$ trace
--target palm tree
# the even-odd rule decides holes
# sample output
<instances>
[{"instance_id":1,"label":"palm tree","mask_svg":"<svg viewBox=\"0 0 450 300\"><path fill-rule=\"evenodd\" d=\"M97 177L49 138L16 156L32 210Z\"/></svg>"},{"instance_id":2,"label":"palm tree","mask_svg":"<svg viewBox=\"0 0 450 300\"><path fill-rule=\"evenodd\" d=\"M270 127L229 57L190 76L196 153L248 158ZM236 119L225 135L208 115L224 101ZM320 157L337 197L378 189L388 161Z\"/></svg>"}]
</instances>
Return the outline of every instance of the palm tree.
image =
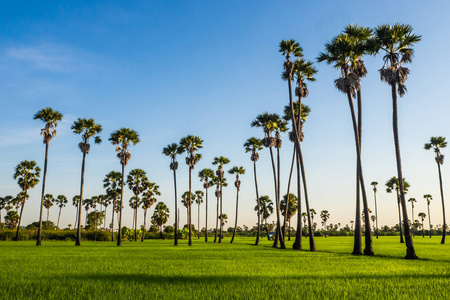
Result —
<instances>
[{"instance_id":1,"label":"palm tree","mask_svg":"<svg viewBox=\"0 0 450 300\"><path fill-rule=\"evenodd\" d=\"M437 164L438 168L440 188L443 216L443 233L442 237L441 244L445 244L446 228L445 208L444 203L444 199L442 179L441 170L441 166L443 163L444 159L444 155L441 154L440 150L443 148L447 147L447 142L445 141L445 137L438 136L440 137L431 137L430 139L430 143L425 144L425 149L429 151L432 147L435 153L435 160Z\"/></svg>"},{"instance_id":2,"label":"palm tree","mask_svg":"<svg viewBox=\"0 0 450 300\"><path fill-rule=\"evenodd\" d=\"M77 228L78 216L79 206L78 202L80 201L80 197L79 195L75 195L72 199L72 205L76 207L76 217L74 225L74 229Z\"/></svg>"},{"instance_id":3,"label":"palm tree","mask_svg":"<svg viewBox=\"0 0 450 300\"><path fill-rule=\"evenodd\" d=\"M191 196L189 191L187 191L180 197L182 198L181 203L186 207L187 211L187 216L186 223L190 225L188 226L191 226L190 218L189 209L194 202L196 198L196 196L197 195L193 194Z\"/></svg>"},{"instance_id":4,"label":"palm tree","mask_svg":"<svg viewBox=\"0 0 450 300\"><path fill-rule=\"evenodd\" d=\"M90 207L91 209L92 200L88 198L84 200L84 204L86 213L84 214L86 214L85 223L85 228L88 227L88 214Z\"/></svg>"},{"instance_id":5,"label":"palm tree","mask_svg":"<svg viewBox=\"0 0 450 300\"><path fill-rule=\"evenodd\" d=\"M297 212L298 208L298 199L294 194L290 193L283 196L283 198L280 203L281 211L286 217L289 223L288 227L288 239L290 242L291 232L291 227L290 222L293 215ZM283 233L284 235L285 228L284 226L283 229ZM288 194L289 196L289 201L288 198ZM301 223L301 218L300 221Z\"/></svg>"},{"instance_id":6,"label":"palm tree","mask_svg":"<svg viewBox=\"0 0 450 300\"><path fill-rule=\"evenodd\" d=\"M354 248L352 254L357 255L361 255L361 236L359 216L359 188L361 190L363 201L363 209L365 213L365 221L366 225L365 232L365 244L364 255L374 255L372 244L372 235L370 227L370 217L368 213L368 206L362 169L361 156L361 137L360 132L361 126L358 126L354 109L353 100L357 95L357 91L360 90L360 78L364 76L366 72L362 58L366 51L366 43L362 40L344 32L325 45L326 50L318 56L318 62L325 61L341 72L340 77L334 81L337 89L347 95L352 120L357 158L357 184L357 196L355 224L355 233ZM361 34L367 31L370 37L370 29L360 28Z\"/></svg>"},{"instance_id":7,"label":"palm tree","mask_svg":"<svg viewBox=\"0 0 450 300\"><path fill-rule=\"evenodd\" d=\"M204 193L202 191L198 190L195 193L195 202L198 206L198 239L200 239L200 208L200 204L203 203L203 199Z\"/></svg>"},{"instance_id":8,"label":"palm tree","mask_svg":"<svg viewBox=\"0 0 450 300\"><path fill-rule=\"evenodd\" d=\"M272 164L273 173L274 179L276 211L277 213L277 232L273 247L278 247L278 241L280 241L280 248L285 249L284 239L281 235L280 218L280 206L279 202L280 196L280 188L279 190L280 182L280 170L279 165L280 159L279 154L279 150L282 144L280 133L287 130L286 124L287 125L286 121L281 120L278 114L269 114L265 112L256 117L256 119L252 121L251 126L254 127L259 127L263 128L265 136L261 143L267 148L269 148ZM277 158L278 172L275 166L272 147L277 147ZM277 136L273 137L272 134L275 130Z\"/></svg>"},{"instance_id":9,"label":"palm tree","mask_svg":"<svg viewBox=\"0 0 450 300\"><path fill-rule=\"evenodd\" d=\"M330 216L329 212L327 211L329 210L322 210L320 214L321 220L322 218L322 223L324 224L325 234L325 239L327 236L327 228L326 223Z\"/></svg>"},{"instance_id":10,"label":"palm tree","mask_svg":"<svg viewBox=\"0 0 450 300\"><path fill-rule=\"evenodd\" d=\"M117 198L121 195L121 191L120 182L122 176L120 172L114 171L112 171L107 174L106 174L104 179L103 182L103 186L106 190L106 195L112 202L113 212L112 210L111 232L112 233L111 237L111 241L114 241L114 214L117 204Z\"/></svg>"},{"instance_id":11,"label":"palm tree","mask_svg":"<svg viewBox=\"0 0 450 300\"><path fill-rule=\"evenodd\" d=\"M192 171L197 163L201 158L201 154L197 153L198 149L204 148L202 145L203 141L200 137L192 135L188 135L188 136L181 138L180 143L179 143L182 149L187 152L188 156L186 158L186 163L189 167L189 196L192 197ZM189 246L193 245L192 244L192 239L191 216L191 205L188 209L189 213ZM192 200L188 202L192 205Z\"/></svg>"},{"instance_id":12,"label":"palm tree","mask_svg":"<svg viewBox=\"0 0 450 300\"><path fill-rule=\"evenodd\" d=\"M39 246L41 245L42 235L42 219L43 207L45 192L46 177L47 173L48 154L49 144L52 139L56 136L56 129L58 122L62 120L63 115L59 112L49 107L47 107L35 113L34 118L35 120L39 119L45 123L45 127L41 130L41 134L43 137L43 142L46 146L45 149L45 153L44 172L42 184L41 203L40 212L39 225L36 245Z\"/></svg>"},{"instance_id":13,"label":"palm tree","mask_svg":"<svg viewBox=\"0 0 450 300\"><path fill-rule=\"evenodd\" d=\"M94 137L94 142L97 144L101 143L101 139L98 135L102 130L102 126L95 123L94 119L91 118L87 119L78 118L74 123L71 128L75 134L81 135L82 139L78 146L81 151L83 155L82 162L81 178L80 191L80 199L78 208L79 220L81 217L81 209L83 205L84 176L85 172L85 164L86 156L90 150L90 146L89 139ZM77 233L76 246L81 246L81 223L79 222L77 229Z\"/></svg>"},{"instance_id":14,"label":"palm tree","mask_svg":"<svg viewBox=\"0 0 450 300\"><path fill-rule=\"evenodd\" d=\"M310 211L311 219L313 223L314 217L317 213L316 213L315 209L311 208Z\"/></svg>"},{"instance_id":15,"label":"palm tree","mask_svg":"<svg viewBox=\"0 0 450 300\"><path fill-rule=\"evenodd\" d=\"M402 217L400 205L401 204L400 199L400 189L399 180L394 176L386 182L386 192L390 193L394 190L396 191L396 195L398 207L399 224L400 232L400 243L404 243L403 235L402 230ZM404 180L406 179L403 179L403 188L404 188L406 192L410 187L409 183Z\"/></svg>"},{"instance_id":16,"label":"palm tree","mask_svg":"<svg viewBox=\"0 0 450 300\"><path fill-rule=\"evenodd\" d=\"M422 212L421 211L418 215L419 218L421 218L422 224L422 233L424 239L424 224L423 224L426 217L426 214Z\"/></svg>"},{"instance_id":17,"label":"palm tree","mask_svg":"<svg viewBox=\"0 0 450 300\"><path fill-rule=\"evenodd\" d=\"M315 81L314 75L318 72L313 66L312 62L300 58L303 50L295 40L280 41L280 47L279 51L285 56L284 71L282 78L288 81L289 101L289 105L292 124L292 130L293 134L292 139L295 144L295 151L297 154L297 187L299 210L301 210L300 185L300 176L299 168L301 171L305 195L305 203L307 207L309 225L310 224L309 207L309 202L306 181L306 177L301 148L301 142L303 139L303 134L302 129L304 120L303 117L303 106L301 103L302 99L308 96L309 92L305 81ZM292 247L296 250L302 249L301 240L302 235L300 215L298 216L297 225L296 241ZM310 246L310 251L316 251L313 231L311 231L312 226L308 227L310 228L309 236ZM292 92L292 82L296 76L297 86L294 92L298 98L298 102L294 104ZM291 54L297 58L293 63L290 59ZM297 110L294 109L297 104Z\"/></svg>"},{"instance_id":18,"label":"palm tree","mask_svg":"<svg viewBox=\"0 0 450 300\"><path fill-rule=\"evenodd\" d=\"M219 178L218 176L214 176L213 181L216 186L215 195L217 200L216 215L216 223L215 232L214 243L215 243L219 234L219 206L220 200L222 193L222 187L227 187L226 178L224 177ZM217 172L219 172L223 177L223 170L219 170L221 171L220 173L218 168Z\"/></svg>"},{"instance_id":19,"label":"palm tree","mask_svg":"<svg viewBox=\"0 0 450 300\"><path fill-rule=\"evenodd\" d=\"M236 206L235 225L233 231L233 235L230 243L233 243L235 237L237 225L238 215L238 206L239 194L241 182L239 179L239 175L244 175L245 173L245 169L241 166L232 166L234 167L227 172L232 175L236 175L235 186L237 188L236 201Z\"/></svg>"},{"instance_id":20,"label":"palm tree","mask_svg":"<svg viewBox=\"0 0 450 300\"><path fill-rule=\"evenodd\" d=\"M127 177L127 182L129 189L133 191L134 196L130 201L130 205L134 210L134 221L135 241L137 241L137 210L141 203L140 196L147 188L150 184L146 175L146 172L141 169L132 169Z\"/></svg>"},{"instance_id":21,"label":"palm tree","mask_svg":"<svg viewBox=\"0 0 450 300\"><path fill-rule=\"evenodd\" d=\"M1 212L4 208L5 210L8 204L8 202L6 198L6 197L0 197L0 225L1 223Z\"/></svg>"},{"instance_id":22,"label":"palm tree","mask_svg":"<svg viewBox=\"0 0 450 300\"><path fill-rule=\"evenodd\" d=\"M18 184L22 190L21 194L21 209L18 221L15 240L18 240L18 236L20 227L23 210L25 203L25 201L29 198L28 191L36 186L39 182L39 178L41 169L37 165L35 161L29 161L25 160L16 165L15 172L13 178L16 179ZM1 203L0 206L4 207L6 203L3 199L3 205ZM1 221L1 214L0 216L0 223Z\"/></svg>"},{"instance_id":23,"label":"palm tree","mask_svg":"<svg viewBox=\"0 0 450 300\"><path fill-rule=\"evenodd\" d=\"M90 203L90 207L94 209L94 230L98 229L97 228L97 208L98 200L98 196L92 196L89 203ZM89 219L87 215L88 221Z\"/></svg>"},{"instance_id":24,"label":"palm tree","mask_svg":"<svg viewBox=\"0 0 450 300\"><path fill-rule=\"evenodd\" d=\"M160 202L156 205L154 213L152 217L152 223L158 225L160 229L160 234L162 240L163 237L162 230L162 226L168 221L169 215L170 212L168 207L166 206L164 202Z\"/></svg>"},{"instance_id":25,"label":"palm tree","mask_svg":"<svg viewBox=\"0 0 450 300\"><path fill-rule=\"evenodd\" d=\"M144 239L144 235L146 228L146 219L147 211L153 204L157 202L157 198L154 196L160 196L161 194L159 191L159 186L155 184L157 183L153 183L149 182L148 186L144 192L143 191L141 199L142 207L144 210L144 226L143 224L144 231L141 237L141 241L145 240Z\"/></svg>"},{"instance_id":26,"label":"palm tree","mask_svg":"<svg viewBox=\"0 0 450 300\"><path fill-rule=\"evenodd\" d=\"M44 201L43 205L47 210L46 231L47 230L48 230L49 212L49 210L53 205L55 201L52 194L46 194L44 197Z\"/></svg>"},{"instance_id":27,"label":"palm tree","mask_svg":"<svg viewBox=\"0 0 450 300\"><path fill-rule=\"evenodd\" d=\"M222 207L223 209L223 187L224 185L222 183L224 179L224 174L223 167L224 165L229 163L230 161L229 159L223 156L219 156L221 157L215 157L212 163L214 165L218 165L218 169L216 171L216 175L219 179L220 195L219 193L220 203L220 216L219 214L220 220L220 226L219 241L218 241L220 244L223 236L222 231L223 231L223 227L222 225L223 223L221 218L223 214Z\"/></svg>"},{"instance_id":28,"label":"palm tree","mask_svg":"<svg viewBox=\"0 0 450 300\"><path fill-rule=\"evenodd\" d=\"M215 176L213 170L208 168L205 168L200 171L198 176L199 176L202 183L204 181L203 186L205 189L206 198L205 196L206 208L206 209L205 216L206 214L205 227L205 242L209 241L208 240L208 189L212 186L214 185L214 180Z\"/></svg>"},{"instance_id":29,"label":"palm tree","mask_svg":"<svg viewBox=\"0 0 450 300\"><path fill-rule=\"evenodd\" d=\"M55 198L55 203L59 208L58 219L57 223L57 227L59 228L59 224L61 212L62 208L65 207L68 202L66 196L62 195L58 195L56 199Z\"/></svg>"},{"instance_id":30,"label":"palm tree","mask_svg":"<svg viewBox=\"0 0 450 300\"><path fill-rule=\"evenodd\" d=\"M112 133L109 139L116 148L117 156L120 160L122 166L121 179L121 199L119 203L119 223L118 238L117 245L121 247L122 239L121 231L122 225L122 213L123 203L124 181L124 177L125 167L131 158L131 154L128 149L130 142L134 145L140 142L137 132L131 129L127 128L122 128Z\"/></svg>"},{"instance_id":31,"label":"palm tree","mask_svg":"<svg viewBox=\"0 0 450 300\"><path fill-rule=\"evenodd\" d=\"M377 208L376 195L378 182L374 181L370 183L373 187L374 194L375 208L375 212L376 228L376 237L378 240L378 221Z\"/></svg>"},{"instance_id":32,"label":"palm tree","mask_svg":"<svg viewBox=\"0 0 450 300\"><path fill-rule=\"evenodd\" d=\"M414 217L414 203L417 202L415 198L409 198L408 201L409 202L411 203L412 209L412 213L411 215L413 219Z\"/></svg>"},{"instance_id":33,"label":"palm tree","mask_svg":"<svg viewBox=\"0 0 450 300\"><path fill-rule=\"evenodd\" d=\"M244 147L246 152L247 153L251 151L252 152L251 157L251 161L253 161L254 169L254 175L255 185L257 204L258 227L257 231L257 235L255 245L259 245L260 236L261 218L260 213L259 196L257 178L256 167L256 163L259 159L259 155L258 150L259 152L262 148L262 144L261 140L255 137L251 137L244 143Z\"/></svg>"},{"instance_id":34,"label":"palm tree","mask_svg":"<svg viewBox=\"0 0 450 300\"><path fill-rule=\"evenodd\" d=\"M107 194L103 194L105 195L100 195L102 196L103 206L105 207L104 220L104 230L106 230L107 221L106 215L107 217L107 208L111 203L112 205L113 199Z\"/></svg>"},{"instance_id":35,"label":"palm tree","mask_svg":"<svg viewBox=\"0 0 450 300\"><path fill-rule=\"evenodd\" d=\"M176 143L172 143L163 148L163 154L170 157L171 159L170 168L173 172L174 180L175 205L175 231L174 246L178 246L178 226L179 228L178 219L177 192L176 175L176 171L178 168L178 163L176 159L176 156L182 154L184 151L184 149Z\"/></svg>"},{"instance_id":36,"label":"palm tree","mask_svg":"<svg viewBox=\"0 0 450 300\"><path fill-rule=\"evenodd\" d=\"M264 222L268 240L270 240L269 236L269 232L267 224L267 220L273 212L273 203L269 196L265 195L257 199L257 206L255 206L254 210L258 212L258 215L262 216L262 218Z\"/></svg>"},{"instance_id":37,"label":"palm tree","mask_svg":"<svg viewBox=\"0 0 450 300\"><path fill-rule=\"evenodd\" d=\"M429 222L429 229L430 239L431 237L431 229L432 229L431 225L431 221L430 208L431 200L433 200L431 195L429 194L425 194L424 196L423 194L423 199L424 197L427 201L428 216Z\"/></svg>"},{"instance_id":38,"label":"palm tree","mask_svg":"<svg viewBox=\"0 0 450 300\"><path fill-rule=\"evenodd\" d=\"M402 24L398 24L390 25L384 24L377 26L374 30L374 36L369 42L369 48L375 55L382 51L386 52L383 58L383 67L379 70L381 80L387 83L391 86L391 90L393 107L393 130L398 178L403 178L400 151L398 129L397 94L401 97L406 93L406 88L405 84L410 70L402 65L412 62L413 51L413 46L421 40L421 36L413 33L413 29L410 25ZM403 218L407 251L406 259L417 259L412 239L408 225L409 222L407 212L403 183L400 180L400 200L402 207Z\"/></svg>"},{"instance_id":39,"label":"palm tree","mask_svg":"<svg viewBox=\"0 0 450 300\"><path fill-rule=\"evenodd\" d=\"M218 219L219 219L221 223L220 226L222 229L227 222L227 218L228 220L227 214L221 214ZM221 235L220 238L223 239L223 231L221 231L220 234Z\"/></svg>"}]
</instances>

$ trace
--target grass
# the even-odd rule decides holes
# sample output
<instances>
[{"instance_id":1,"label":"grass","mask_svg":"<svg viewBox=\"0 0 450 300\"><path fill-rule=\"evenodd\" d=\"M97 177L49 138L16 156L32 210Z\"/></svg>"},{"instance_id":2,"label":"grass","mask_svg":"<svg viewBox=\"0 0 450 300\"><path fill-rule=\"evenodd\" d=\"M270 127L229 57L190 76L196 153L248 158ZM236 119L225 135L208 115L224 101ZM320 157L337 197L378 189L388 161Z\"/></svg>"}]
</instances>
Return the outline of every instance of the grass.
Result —
<instances>
[{"instance_id":1,"label":"grass","mask_svg":"<svg viewBox=\"0 0 450 300\"><path fill-rule=\"evenodd\" d=\"M317 238L317 252L293 251L289 241L287 250L274 249L266 239L260 247L253 246L254 238L237 238L235 244L229 244L227 237L222 244L194 240L194 245L190 248L184 240L175 248L172 240L147 240L143 242L125 242L121 248L110 242L84 242L81 247L75 247L73 242L43 242L42 247L36 247L34 242L0 242L0 299L207 299L211 298L232 299L240 298L251 299L448 299L450 294L450 245L439 245L440 237L426 238L418 237L414 238L417 255L422 259L415 261L404 260L405 245L399 243L399 237L382 237L373 240L376 257L351 256L353 238L345 237ZM307 239L302 241L307 247Z\"/></svg>"}]
</instances>

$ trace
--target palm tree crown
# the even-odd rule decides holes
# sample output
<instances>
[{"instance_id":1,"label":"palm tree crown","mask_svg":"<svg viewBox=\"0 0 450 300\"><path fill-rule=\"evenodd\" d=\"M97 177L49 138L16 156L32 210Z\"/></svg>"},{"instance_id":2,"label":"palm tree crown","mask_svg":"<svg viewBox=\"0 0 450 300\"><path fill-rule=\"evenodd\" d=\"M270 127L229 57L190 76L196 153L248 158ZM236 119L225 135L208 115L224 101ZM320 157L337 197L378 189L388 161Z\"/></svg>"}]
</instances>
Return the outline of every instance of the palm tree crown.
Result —
<instances>
[{"instance_id":1,"label":"palm tree crown","mask_svg":"<svg viewBox=\"0 0 450 300\"><path fill-rule=\"evenodd\" d=\"M120 160L122 165L127 165L127 164L131 157L131 153L127 150L130 143L134 145L140 142L138 133L134 130L127 128L121 128L121 129L114 131L111 135L109 139L113 145L117 145L116 148L117 156Z\"/></svg>"},{"instance_id":2,"label":"palm tree crown","mask_svg":"<svg viewBox=\"0 0 450 300\"><path fill-rule=\"evenodd\" d=\"M163 154L170 157L171 159L170 169L173 170L177 170L178 166L178 162L176 160L176 156L183 153L185 150L185 149L176 143L172 143L163 148Z\"/></svg>"},{"instance_id":3,"label":"palm tree crown","mask_svg":"<svg viewBox=\"0 0 450 300\"><path fill-rule=\"evenodd\" d=\"M62 120L63 115L59 112L49 107L46 107L35 114L34 117L35 121L37 118L45 123L45 127L41 130L41 135L43 136L43 140L44 144L48 144L51 140L52 138L56 136L56 128L58 124L58 122Z\"/></svg>"},{"instance_id":4,"label":"palm tree crown","mask_svg":"<svg viewBox=\"0 0 450 300\"><path fill-rule=\"evenodd\" d=\"M82 135L82 141L78 145L82 153L89 153L90 147L89 138L94 137L94 141L96 144L100 144L102 140L101 140L100 136L94 136L102 131L102 126L95 123L94 119L90 118L91 119L79 118L74 123L71 128L73 130L74 134L78 134Z\"/></svg>"}]
</instances>

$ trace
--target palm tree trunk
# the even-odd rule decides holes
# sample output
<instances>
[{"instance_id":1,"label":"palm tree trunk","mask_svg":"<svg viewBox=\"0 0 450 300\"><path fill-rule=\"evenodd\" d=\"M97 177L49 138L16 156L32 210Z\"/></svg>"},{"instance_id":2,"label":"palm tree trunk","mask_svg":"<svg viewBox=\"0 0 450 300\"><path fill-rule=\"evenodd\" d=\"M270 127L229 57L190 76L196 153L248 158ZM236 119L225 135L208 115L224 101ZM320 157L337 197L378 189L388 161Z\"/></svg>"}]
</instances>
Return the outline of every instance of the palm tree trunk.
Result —
<instances>
[{"instance_id":1,"label":"palm tree trunk","mask_svg":"<svg viewBox=\"0 0 450 300\"><path fill-rule=\"evenodd\" d=\"M422 233L424 239L424 228L423 219L422 221Z\"/></svg>"},{"instance_id":2,"label":"palm tree trunk","mask_svg":"<svg viewBox=\"0 0 450 300\"><path fill-rule=\"evenodd\" d=\"M360 145L358 130L353 104L351 96L349 92L347 92L347 96L349 103L351 114L354 132L356 152L357 152L358 168L359 177L360 181L360 185L362 193L364 214L365 220L365 244L364 255L374 255L372 244L372 234L370 226L370 217L368 211L368 206L365 188L362 170L361 156Z\"/></svg>"},{"instance_id":3,"label":"palm tree trunk","mask_svg":"<svg viewBox=\"0 0 450 300\"><path fill-rule=\"evenodd\" d=\"M116 203L116 199L114 196L113 203L112 213L111 230L112 235L111 237L111 241L114 241L114 218Z\"/></svg>"},{"instance_id":4,"label":"palm tree trunk","mask_svg":"<svg viewBox=\"0 0 450 300\"><path fill-rule=\"evenodd\" d=\"M377 209L376 194L376 193L374 189L374 193L375 207L376 223L376 237L378 240L378 220Z\"/></svg>"},{"instance_id":5,"label":"palm tree trunk","mask_svg":"<svg viewBox=\"0 0 450 300\"><path fill-rule=\"evenodd\" d=\"M220 228L219 237L219 241L217 242L221 243L221 241L223 238L223 193L222 178L220 178L220 225L219 223Z\"/></svg>"},{"instance_id":6,"label":"palm tree trunk","mask_svg":"<svg viewBox=\"0 0 450 300\"><path fill-rule=\"evenodd\" d=\"M280 248L282 249L286 249L285 243L284 240L284 231L282 234L281 225L280 207L281 201L281 193L280 195L281 188L281 184L280 180L281 176L280 175L281 171L280 162L280 149L281 148L277 147L277 175L278 179L277 192L278 199L277 214L277 221L278 219L277 226L280 244ZM288 205L285 206L288 207Z\"/></svg>"},{"instance_id":7,"label":"palm tree trunk","mask_svg":"<svg viewBox=\"0 0 450 300\"><path fill-rule=\"evenodd\" d=\"M124 185L124 174L125 166L126 165L122 164L122 168L121 191L121 199L119 205L119 220L117 246L121 246L122 244L122 235L121 231L122 227L122 211L123 203Z\"/></svg>"},{"instance_id":8,"label":"palm tree trunk","mask_svg":"<svg viewBox=\"0 0 450 300\"><path fill-rule=\"evenodd\" d=\"M135 229L135 242L137 242L137 207L136 205L135 212L135 218L134 222L135 221L134 225ZM137 199L137 196L136 197Z\"/></svg>"},{"instance_id":9,"label":"palm tree trunk","mask_svg":"<svg viewBox=\"0 0 450 300\"><path fill-rule=\"evenodd\" d=\"M59 226L61 211L62 207L60 207L59 211L57 224L57 228L59 228Z\"/></svg>"},{"instance_id":10,"label":"palm tree trunk","mask_svg":"<svg viewBox=\"0 0 450 300\"><path fill-rule=\"evenodd\" d=\"M444 203L444 199L443 188L441 170L440 164L441 163L437 162L438 167L439 175L440 191L442 204L443 218L443 233L441 241L441 244L445 244L446 228L445 208Z\"/></svg>"},{"instance_id":11,"label":"palm tree trunk","mask_svg":"<svg viewBox=\"0 0 450 300\"><path fill-rule=\"evenodd\" d=\"M267 238L270 242L269 232L267 224L267 219L265 219L265 227L267 235Z\"/></svg>"},{"instance_id":12,"label":"palm tree trunk","mask_svg":"<svg viewBox=\"0 0 450 300\"><path fill-rule=\"evenodd\" d=\"M233 243L235 237L237 224L238 216L238 206L239 192L239 188L237 188L236 205L236 209L235 224L233 232L233 237L232 235L231 243Z\"/></svg>"},{"instance_id":13,"label":"palm tree trunk","mask_svg":"<svg viewBox=\"0 0 450 300\"><path fill-rule=\"evenodd\" d=\"M20 214L17 227L15 239L17 242L19 239L19 232L22 216L23 210L25 203L25 197L24 200L22 202L20 213ZM24 191L25 196L26 195L26 191ZM0 215L0 219L1 221L1 217Z\"/></svg>"},{"instance_id":14,"label":"palm tree trunk","mask_svg":"<svg viewBox=\"0 0 450 300\"><path fill-rule=\"evenodd\" d=\"M145 241L144 240L144 236L146 231L146 219L147 209L144 209L144 219L143 228L143 232L141 238L141 242Z\"/></svg>"},{"instance_id":15,"label":"palm tree trunk","mask_svg":"<svg viewBox=\"0 0 450 300\"><path fill-rule=\"evenodd\" d=\"M192 246L192 236L191 215L191 183L192 185L191 178L192 169L193 168L189 167L189 203L188 207L189 215L189 219L188 223L189 227L189 246Z\"/></svg>"},{"instance_id":16,"label":"palm tree trunk","mask_svg":"<svg viewBox=\"0 0 450 300\"><path fill-rule=\"evenodd\" d=\"M289 218L289 222L288 235L288 241L290 241L291 237L291 221Z\"/></svg>"},{"instance_id":17,"label":"palm tree trunk","mask_svg":"<svg viewBox=\"0 0 450 300\"><path fill-rule=\"evenodd\" d=\"M78 203L78 217L77 236L75 246L80 246L81 244L81 218L83 203L83 197L84 183L85 165L86 153L83 153L82 166L81 174L80 193L80 199Z\"/></svg>"},{"instance_id":18,"label":"palm tree trunk","mask_svg":"<svg viewBox=\"0 0 450 300\"><path fill-rule=\"evenodd\" d=\"M286 228L287 219L288 215L289 205L290 199L289 194L290 196L290 189L291 181L293 170L296 152L294 147L293 155L292 160L289 177L288 181L287 194L287 199L286 204L284 217L283 224L283 228ZM283 238L285 235L285 230L283 230Z\"/></svg>"},{"instance_id":19,"label":"palm tree trunk","mask_svg":"<svg viewBox=\"0 0 450 300\"><path fill-rule=\"evenodd\" d=\"M257 235L255 245L259 245L260 237L261 218L260 215L260 205L259 196L257 179L256 166L256 161L254 161L254 173L255 185L257 201L258 213L257 212L258 218L258 224Z\"/></svg>"},{"instance_id":20,"label":"palm tree trunk","mask_svg":"<svg viewBox=\"0 0 450 300\"><path fill-rule=\"evenodd\" d=\"M219 211L219 197L216 197L217 201L216 219L216 223L215 234L214 242L215 244L217 239L218 233L218 227Z\"/></svg>"},{"instance_id":21,"label":"palm tree trunk","mask_svg":"<svg viewBox=\"0 0 450 300\"><path fill-rule=\"evenodd\" d=\"M400 238L400 243L404 243L402 227L401 209L400 206L400 199L399 195L397 195L398 209L399 224Z\"/></svg>"},{"instance_id":22,"label":"palm tree trunk","mask_svg":"<svg viewBox=\"0 0 450 300\"><path fill-rule=\"evenodd\" d=\"M206 183L208 187L205 189L206 199L206 209L205 213L206 217L205 224L205 242L209 241L208 240L208 192L209 184L207 180L206 179Z\"/></svg>"},{"instance_id":23,"label":"palm tree trunk","mask_svg":"<svg viewBox=\"0 0 450 300\"><path fill-rule=\"evenodd\" d=\"M200 239L200 202L198 205L198 239Z\"/></svg>"},{"instance_id":24,"label":"palm tree trunk","mask_svg":"<svg viewBox=\"0 0 450 300\"><path fill-rule=\"evenodd\" d=\"M301 185L300 170L300 166L299 161L297 156L296 164L297 174L297 196L298 200L297 219L297 223L296 238L292 248L295 250L301 250L302 248L302 237L303 233L302 231L301 208ZM305 225L306 227L306 223L305 221Z\"/></svg>"},{"instance_id":25,"label":"palm tree trunk","mask_svg":"<svg viewBox=\"0 0 450 300\"><path fill-rule=\"evenodd\" d=\"M275 164L274 160L272 147L269 147L272 164L273 173L274 179L275 195L276 205L276 209L278 209L278 192L277 177ZM274 247L278 247L278 233L279 217L279 213L277 213L277 224L275 240L273 246Z\"/></svg>"},{"instance_id":26,"label":"palm tree trunk","mask_svg":"<svg viewBox=\"0 0 450 300\"><path fill-rule=\"evenodd\" d=\"M407 248L407 253L405 257L407 259L418 259L418 257L416 256L414 247L408 224L408 218L405 197L404 191L402 170L401 161L399 141L398 132L398 124L397 103L397 99L396 84L391 85L393 105L393 130L395 150L396 157L398 178L400 190L400 198L401 202L405 235L406 244Z\"/></svg>"},{"instance_id":27,"label":"palm tree trunk","mask_svg":"<svg viewBox=\"0 0 450 300\"><path fill-rule=\"evenodd\" d=\"M429 232L430 238L432 237L431 230L432 230L431 225L431 218L430 213L429 202L427 202L428 211L429 223Z\"/></svg>"},{"instance_id":28,"label":"palm tree trunk","mask_svg":"<svg viewBox=\"0 0 450 300\"><path fill-rule=\"evenodd\" d=\"M356 200L355 219L354 246L352 254L355 255L362 255L362 249L361 228L361 221L360 217L361 213L360 202L360 180L358 171L360 167L357 159L356 190ZM357 122L359 141L359 148L361 152L362 134L362 112L361 97L361 93L359 89L357 92L357 98L358 120L358 124Z\"/></svg>"},{"instance_id":29,"label":"palm tree trunk","mask_svg":"<svg viewBox=\"0 0 450 300\"><path fill-rule=\"evenodd\" d=\"M177 246L178 244L178 215L177 198L177 192L176 175L176 171L177 170L173 169L174 181L175 200L175 231L174 242L174 246Z\"/></svg>"},{"instance_id":30,"label":"palm tree trunk","mask_svg":"<svg viewBox=\"0 0 450 300\"><path fill-rule=\"evenodd\" d=\"M45 156L44 168L44 172L42 184L41 202L40 213L39 226L38 230L37 241L36 246L41 246L42 232L42 221L43 205L45 190L46 179L47 171L48 155L48 151L49 145L47 141L46 145Z\"/></svg>"}]
</instances>

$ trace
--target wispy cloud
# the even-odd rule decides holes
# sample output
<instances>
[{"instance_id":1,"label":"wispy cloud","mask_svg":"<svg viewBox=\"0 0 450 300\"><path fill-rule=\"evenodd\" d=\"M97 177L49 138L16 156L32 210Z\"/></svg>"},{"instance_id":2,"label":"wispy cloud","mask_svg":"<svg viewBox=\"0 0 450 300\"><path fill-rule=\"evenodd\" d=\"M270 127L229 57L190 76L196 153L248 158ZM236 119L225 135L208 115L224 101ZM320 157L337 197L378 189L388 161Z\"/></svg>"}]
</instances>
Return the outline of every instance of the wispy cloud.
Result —
<instances>
[{"instance_id":1,"label":"wispy cloud","mask_svg":"<svg viewBox=\"0 0 450 300\"><path fill-rule=\"evenodd\" d=\"M22 145L35 142L41 139L39 134L41 127L32 127L34 128L18 129L9 129L3 130L0 134L0 148L18 145Z\"/></svg>"}]
</instances>

